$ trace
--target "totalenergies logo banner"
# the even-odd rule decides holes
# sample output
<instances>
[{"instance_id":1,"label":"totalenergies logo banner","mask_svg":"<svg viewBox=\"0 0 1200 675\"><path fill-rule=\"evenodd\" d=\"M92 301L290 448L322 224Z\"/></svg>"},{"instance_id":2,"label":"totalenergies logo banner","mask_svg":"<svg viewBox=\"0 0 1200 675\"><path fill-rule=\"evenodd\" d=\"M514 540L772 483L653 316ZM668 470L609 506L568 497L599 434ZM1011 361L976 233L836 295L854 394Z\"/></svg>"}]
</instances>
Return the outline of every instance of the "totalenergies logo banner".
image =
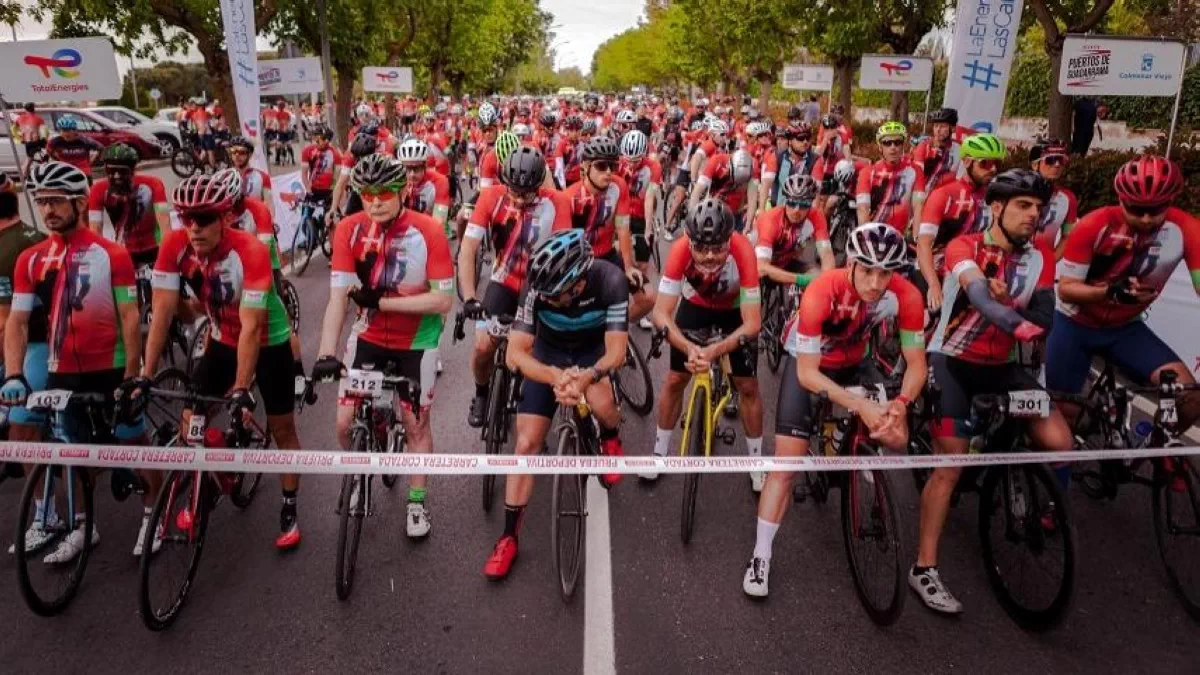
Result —
<instances>
[{"instance_id":1,"label":"totalenergies logo banner","mask_svg":"<svg viewBox=\"0 0 1200 675\"><path fill-rule=\"evenodd\" d=\"M0 93L10 101L35 102L54 102L66 100L95 100L120 98L121 84L112 43L105 37L80 38L0 43Z\"/></svg>"},{"instance_id":2,"label":"totalenergies logo banner","mask_svg":"<svg viewBox=\"0 0 1200 675\"><path fill-rule=\"evenodd\" d=\"M859 87L863 89L911 91L927 91L932 85L934 68L932 58L906 55L863 55L860 68Z\"/></svg>"}]
</instances>

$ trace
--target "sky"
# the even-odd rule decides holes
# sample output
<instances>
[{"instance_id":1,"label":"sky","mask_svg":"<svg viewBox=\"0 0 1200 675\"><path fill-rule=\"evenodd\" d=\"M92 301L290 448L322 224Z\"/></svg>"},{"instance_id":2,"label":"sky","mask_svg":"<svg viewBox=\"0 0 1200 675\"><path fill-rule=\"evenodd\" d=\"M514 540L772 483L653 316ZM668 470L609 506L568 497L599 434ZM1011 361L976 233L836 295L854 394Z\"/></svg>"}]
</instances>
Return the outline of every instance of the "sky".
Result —
<instances>
[{"instance_id":1,"label":"sky","mask_svg":"<svg viewBox=\"0 0 1200 675\"><path fill-rule=\"evenodd\" d=\"M640 0L541 0L542 9L553 14L556 37L552 45L556 51L556 67L560 69L575 66L580 68L585 75L589 73L593 54L600 44L617 34L636 25L642 13L644 2Z\"/></svg>"}]
</instances>

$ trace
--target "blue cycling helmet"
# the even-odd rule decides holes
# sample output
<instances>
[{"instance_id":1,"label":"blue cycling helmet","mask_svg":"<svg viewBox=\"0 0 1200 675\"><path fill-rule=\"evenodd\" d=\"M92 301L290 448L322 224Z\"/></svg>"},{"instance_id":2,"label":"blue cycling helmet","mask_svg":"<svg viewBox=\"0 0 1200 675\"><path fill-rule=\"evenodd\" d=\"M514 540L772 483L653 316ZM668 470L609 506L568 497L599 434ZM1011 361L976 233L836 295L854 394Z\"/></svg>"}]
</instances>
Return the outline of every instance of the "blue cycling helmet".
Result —
<instances>
[{"instance_id":1,"label":"blue cycling helmet","mask_svg":"<svg viewBox=\"0 0 1200 675\"><path fill-rule=\"evenodd\" d=\"M78 121L73 117L69 116L59 117L56 123L56 129L60 131L75 131L78 127Z\"/></svg>"},{"instance_id":2,"label":"blue cycling helmet","mask_svg":"<svg viewBox=\"0 0 1200 675\"><path fill-rule=\"evenodd\" d=\"M592 248L583 229L571 229L554 234L535 249L530 260L527 278L532 290L544 296L554 297L563 293L581 279L588 272L594 260Z\"/></svg>"}]
</instances>

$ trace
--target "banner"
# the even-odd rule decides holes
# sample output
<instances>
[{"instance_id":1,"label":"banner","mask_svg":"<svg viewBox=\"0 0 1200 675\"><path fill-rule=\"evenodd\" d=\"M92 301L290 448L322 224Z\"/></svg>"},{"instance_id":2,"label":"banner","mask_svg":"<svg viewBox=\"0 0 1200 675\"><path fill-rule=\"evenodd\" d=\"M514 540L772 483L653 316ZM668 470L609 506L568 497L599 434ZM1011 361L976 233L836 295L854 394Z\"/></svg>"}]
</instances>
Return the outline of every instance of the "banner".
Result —
<instances>
[{"instance_id":1,"label":"banner","mask_svg":"<svg viewBox=\"0 0 1200 675\"><path fill-rule=\"evenodd\" d=\"M303 57L298 58L275 60L263 60L258 63L258 87L260 95L279 95L300 94L323 91L324 85L320 59L316 57Z\"/></svg>"},{"instance_id":2,"label":"banner","mask_svg":"<svg viewBox=\"0 0 1200 675\"><path fill-rule=\"evenodd\" d=\"M1145 320L1158 336L1170 346L1194 375L1200 378L1200 343L1195 339L1200 333L1200 312L1196 312L1197 296L1187 264L1179 264L1165 285L1161 294L1145 313Z\"/></svg>"},{"instance_id":3,"label":"banner","mask_svg":"<svg viewBox=\"0 0 1200 675\"><path fill-rule=\"evenodd\" d=\"M262 145L257 74L256 29L254 23L254 0L220 0L220 8L224 23L225 40L230 66L235 103L241 127L241 135L253 141L257 147L251 159L251 165L263 171L269 171Z\"/></svg>"},{"instance_id":4,"label":"banner","mask_svg":"<svg viewBox=\"0 0 1200 675\"><path fill-rule=\"evenodd\" d=\"M934 66L932 59L925 57L902 55L863 55L859 75L859 88L875 90L916 91L927 91L932 87Z\"/></svg>"},{"instance_id":5,"label":"banner","mask_svg":"<svg viewBox=\"0 0 1200 675\"><path fill-rule=\"evenodd\" d=\"M297 171L272 177L275 221L278 247L281 252L291 246L293 236L300 224L300 205L305 193L300 172Z\"/></svg>"},{"instance_id":6,"label":"banner","mask_svg":"<svg viewBox=\"0 0 1200 675\"><path fill-rule=\"evenodd\" d=\"M393 93L411 93L413 89L413 76L411 68L403 67L364 67L362 74L362 84L364 91L388 92Z\"/></svg>"},{"instance_id":7,"label":"banner","mask_svg":"<svg viewBox=\"0 0 1200 675\"><path fill-rule=\"evenodd\" d=\"M1064 44L1058 87L1060 93L1069 95L1176 96L1182 86L1184 46L1181 42L1129 38L1109 36L1068 35Z\"/></svg>"},{"instance_id":8,"label":"banner","mask_svg":"<svg viewBox=\"0 0 1200 675\"><path fill-rule=\"evenodd\" d=\"M834 70L832 66L824 65L804 65L793 64L784 66L782 77L782 88L794 90L827 91L832 90Z\"/></svg>"},{"instance_id":9,"label":"banner","mask_svg":"<svg viewBox=\"0 0 1200 675\"><path fill-rule=\"evenodd\" d=\"M121 96L121 84L112 43L104 37L7 42L0 43L0 94L10 101L27 102L46 102L115 99Z\"/></svg>"},{"instance_id":10,"label":"banner","mask_svg":"<svg viewBox=\"0 0 1200 675\"><path fill-rule=\"evenodd\" d=\"M976 132L994 132L998 127L1004 108L1006 94L1014 55L1018 45L1018 30L1022 14L1023 0L959 0L955 21L955 30L943 106L957 109L961 125L972 129Z\"/></svg>"}]
</instances>

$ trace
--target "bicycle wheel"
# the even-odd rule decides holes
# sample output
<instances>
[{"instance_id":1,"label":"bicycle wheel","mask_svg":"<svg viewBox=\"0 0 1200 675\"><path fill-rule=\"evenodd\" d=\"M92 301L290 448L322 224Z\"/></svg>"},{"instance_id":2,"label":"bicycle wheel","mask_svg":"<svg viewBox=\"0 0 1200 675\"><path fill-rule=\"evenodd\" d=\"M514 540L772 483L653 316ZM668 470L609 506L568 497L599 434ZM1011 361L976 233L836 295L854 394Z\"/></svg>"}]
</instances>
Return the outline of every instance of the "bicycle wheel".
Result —
<instances>
[{"instance_id":1,"label":"bicycle wheel","mask_svg":"<svg viewBox=\"0 0 1200 675\"><path fill-rule=\"evenodd\" d=\"M165 446L178 436L179 427L185 402L181 400L166 400L162 398L151 396L147 404L145 416L153 434L153 445ZM182 370L169 368L159 372L152 381L153 388L182 393L190 386L190 380Z\"/></svg>"},{"instance_id":2,"label":"bicycle wheel","mask_svg":"<svg viewBox=\"0 0 1200 675\"><path fill-rule=\"evenodd\" d=\"M1166 470L1155 468L1160 477L1152 491L1153 514L1157 544L1172 590L1194 620L1200 621L1200 474L1189 459L1182 457L1171 457L1169 462L1159 462L1159 466L1169 465Z\"/></svg>"},{"instance_id":3,"label":"bicycle wheel","mask_svg":"<svg viewBox=\"0 0 1200 675\"><path fill-rule=\"evenodd\" d=\"M654 402L654 392L653 385L644 354L639 345L632 339L628 339L627 344L627 356L624 366L615 373L617 390L621 397L638 416L644 417L652 411Z\"/></svg>"},{"instance_id":4,"label":"bicycle wheel","mask_svg":"<svg viewBox=\"0 0 1200 675\"><path fill-rule=\"evenodd\" d=\"M366 504L370 475L348 475L343 478L338 510L340 517L337 548L338 554L335 566L335 584L337 596L340 600L347 600L353 587L359 545L361 540L363 522L366 515ZM350 452L368 453L371 448L367 429L360 427L353 431Z\"/></svg>"},{"instance_id":5,"label":"bicycle wheel","mask_svg":"<svg viewBox=\"0 0 1200 675\"><path fill-rule=\"evenodd\" d=\"M708 436L709 402L710 390L706 388L696 388L694 392L693 402L681 446L682 453L697 457L705 457L705 447ZM689 543L694 533L696 497L700 478L699 473L688 473L684 477L681 524L681 539L685 545Z\"/></svg>"},{"instance_id":6,"label":"bicycle wheel","mask_svg":"<svg viewBox=\"0 0 1200 675\"><path fill-rule=\"evenodd\" d=\"M14 539L14 555L21 594L29 608L36 614L47 617L59 614L67 608L79 590L92 550L92 540L95 523L92 481L86 469L57 466L36 465L26 479ZM46 563L43 559L69 536L78 516L82 514L83 548L73 559L62 563ZM46 536L43 542L27 541L27 535L38 535L40 529ZM67 493L74 494L74 509L68 505ZM34 530L35 521L42 525Z\"/></svg>"},{"instance_id":7,"label":"bicycle wheel","mask_svg":"<svg viewBox=\"0 0 1200 675\"><path fill-rule=\"evenodd\" d=\"M238 473L229 494L231 503L239 509L246 509L252 502L262 481L263 473ZM259 450L267 448L270 444L270 436L265 436L253 443L244 443L244 449L253 450ZM265 425L265 419L262 415L261 408L256 411L255 419L261 425ZM261 400L261 392L255 392L257 397Z\"/></svg>"},{"instance_id":8,"label":"bicycle wheel","mask_svg":"<svg viewBox=\"0 0 1200 675\"><path fill-rule=\"evenodd\" d=\"M210 319L206 316L201 318L199 322L194 325L194 332L188 350L186 369L186 373L189 378L194 377L197 365L206 352L211 325Z\"/></svg>"},{"instance_id":9,"label":"bicycle wheel","mask_svg":"<svg viewBox=\"0 0 1200 675\"><path fill-rule=\"evenodd\" d=\"M290 251L292 268L297 276L302 275L307 268L314 250L314 244L312 240L314 233L310 220L304 220L294 233Z\"/></svg>"},{"instance_id":10,"label":"bicycle wheel","mask_svg":"<svg viewBox=\"0 0 1200 675\"><path fill-rule=\"evenodd\" d=\"M498 367L494 369L488 391L489 398L486 425L485 452L490 455L497 455L501 453L506 440L508 428L507 403L505 393L508 387L509 372L504 368ZM486 473L483 477L482 492L482 504L484 512L490 512L494 503L495 487L497 475Z\"/></svg>"},{"instance_id":11,"label":"bicycle wheel","mask_svg":"<svg viewBox=\"0 0 1200 675\"><path fill-rule=\"evenodd\" d=\"M841 490L841 516L844 545L857 596L872 621L879 625L890 625L896 621L902 612L905 597L904 588L906 571L902 554L896 509L886 472L852 471L847 474L847 487Z\"/></svg>"},{"instance_id":12,"label":"bicycle wheel","mask_svg":"<svg viewBox=\"0 0 1200 675\"><path fill-rule=\"evenodd\" d=\"M783 356L782 337L782 331L786 321L784 305L786 301L783 291L776 285L772 285L773 289L771 293L771 309L768 315L769 330L762 331L767 339L766 351L768 365L772 373L777 372Z\"/></svg>"},{"instance_id":13,"label":"bicycle wheel","mask_svg":"<svg viewBox=\"0 0 1200 675\"><path fill-rule=\"evenodd\" d=\"M979 530L984 566L994 594L1007 614L1021 627L1033 631L1048 630L1061 622L1066 615L1072 599L1077 573L1076 547L1073 530L1057 480L1044 465L1022 465L993 467L986 472L980 490Z\"/></svg>"},{"instance_id":14,"label":"bicycle wheel","mask_svg":"<svg viewBox=\"0 0 1200 675\"><path fill-rule=\"evenodd\" d=\"M553 478L551 535L555 553L555 567L563 600L570 601L576 587L582 560L582 550L585 533L585 493L586 475L555 474ZM580 440L574 426L570 422L559 426L557 452L559 457L580 455Z\"/></svg>"},{"instance_id":15,"label":"bicycle wheel","mask_svg":"<svg viewBox=\"0 0 1200 675\"><path fill-rule=\"evenodd\" d=\"M329 229L320 223L319 228L320 248L325 257L330 260L332 259L332 241L330 235Z\"/></svg>"},{"instance_id":16,"label":"bicycle wheel","mask_svg":"<svg viewBox=\"0 0 1200 675\"><path fill-rule=\"evenodd\" d=\"M152 631L160 631L169 627L178 617L193 584L203 549L215 488L205 474L193 471L176 471L169 474L156 501L143 544L145 554L141 557L139 599L141 616L145 625ZM157 553L151 553L153 532L162 529L162 549Z\"/></svg>"},{"instance_id":17,"label":"bicycle wheel","mask_svg":"<svg viewBox=\"0 0 1200 675\"><path fill-rule=\"evenodd\" d=\"M186 145L175 150L172 155L170 161L172 171L181 179L185 179L197 173L198 169L194 150Z\"/></svg>"},{"instance_id":18,"label":"bicycle wheel","mask_svg":"<svg viewBox=\"0 0 1200 675\"><path fill-rule=\"evenodd\" d=\"M393 425L389 432L388 446L386 451L391 454L403 454L406 450L406 437L396 425ZM399 474L383 474L381 477L383 484L389 489L393 488L398 481Z\"/></svg>"},{"instance_id":19,"label":"bicycle wheel","mask_svg":"<svg viewBox=\"0 0 1200 675\"><path fill-rule=\"evenodd\" d=\"M280 286L282 300L290 320L293 332L299 335L300 330L300 302L298 292L293 283L286 279L282 279Z\"/></svg>"}]
</instances>

